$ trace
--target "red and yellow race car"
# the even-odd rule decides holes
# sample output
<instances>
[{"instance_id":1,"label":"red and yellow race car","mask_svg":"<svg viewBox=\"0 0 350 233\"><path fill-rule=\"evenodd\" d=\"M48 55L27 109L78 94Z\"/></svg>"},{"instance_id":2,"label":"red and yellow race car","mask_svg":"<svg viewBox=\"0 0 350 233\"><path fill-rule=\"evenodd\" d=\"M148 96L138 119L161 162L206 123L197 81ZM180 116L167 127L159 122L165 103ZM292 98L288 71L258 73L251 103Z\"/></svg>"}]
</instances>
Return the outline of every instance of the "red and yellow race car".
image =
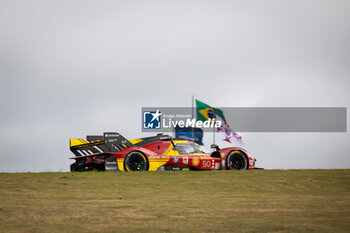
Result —
<instances>
[{"instance_id":1,"label":"red and yellow race car","mask_svg":"<svg viewBox=\"0 0 350 233\"><path fill-rule=\"evenodd\" d=\"M155 136L129 140L125 138L118 133L112 132L108 132L100 136L87 136L86 140L82 139L70 139L70 149L75 155L74 159L75 163L71 164L71 171L85 171L94 170L103 171L107 170L126 171L152 171L175 170L209 170L232 169L254 169L256 160L251 156L244 149L236 147L221 149L214 144L210 147L215 150L211 153L207 152L204 148L195 143L190 141L174 139L167 135L159 134Z\"/></svg>"}]
</instances>

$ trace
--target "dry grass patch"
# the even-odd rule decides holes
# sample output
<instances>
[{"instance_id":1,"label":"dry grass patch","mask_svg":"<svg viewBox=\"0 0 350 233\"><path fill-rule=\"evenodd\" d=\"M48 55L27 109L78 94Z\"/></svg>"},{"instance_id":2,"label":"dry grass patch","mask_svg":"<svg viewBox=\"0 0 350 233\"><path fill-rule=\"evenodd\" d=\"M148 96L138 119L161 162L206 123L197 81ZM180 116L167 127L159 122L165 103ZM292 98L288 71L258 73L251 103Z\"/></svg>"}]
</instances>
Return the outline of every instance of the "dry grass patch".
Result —
<instances>
[{"instance_id":1,"label":"dry grass patch","mask_svg":"<svg viewBox=\"0 0 350 233\"><path fill-rule=\"evenodd\" d=\"M32 173L0 174L0 232L168 232L350 232L350 170L266 170L264 171L214 171L192 172L153 172L127 173L105 172L73 173Z\"/></svg>"}]
</instances>

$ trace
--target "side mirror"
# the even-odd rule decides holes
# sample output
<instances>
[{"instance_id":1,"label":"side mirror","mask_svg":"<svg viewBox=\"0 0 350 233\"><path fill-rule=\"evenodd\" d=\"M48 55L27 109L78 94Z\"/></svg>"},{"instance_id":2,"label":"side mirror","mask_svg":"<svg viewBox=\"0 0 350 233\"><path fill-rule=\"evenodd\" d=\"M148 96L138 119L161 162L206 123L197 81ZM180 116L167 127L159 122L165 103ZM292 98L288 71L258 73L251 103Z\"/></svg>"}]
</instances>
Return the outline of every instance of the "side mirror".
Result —
<instances>
[{"instance_id":1,"label":"side mirror","mask_svg":"<svg viewBox=\"0 0 350 233\"><path fill-rule=\"evenodd\" d=\"M210 147L211 149L215 149L217 151L221 150L220 149L218 145L214 144L213 143Z\"/></svg>"}]
</instances>

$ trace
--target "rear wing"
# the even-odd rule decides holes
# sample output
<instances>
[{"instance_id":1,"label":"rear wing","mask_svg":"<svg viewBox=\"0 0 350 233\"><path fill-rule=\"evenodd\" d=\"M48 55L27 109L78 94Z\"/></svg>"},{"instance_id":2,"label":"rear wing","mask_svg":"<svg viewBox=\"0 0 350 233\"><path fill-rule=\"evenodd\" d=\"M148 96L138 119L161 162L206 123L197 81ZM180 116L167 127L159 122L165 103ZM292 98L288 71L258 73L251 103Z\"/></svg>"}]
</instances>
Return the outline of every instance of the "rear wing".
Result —
<instances>
[{"instance_id":1,"label":"rear wing","mask_svg":"<svg viewBox=\"0 0 350 233\"><path fill-rule=\"evenodd\" d=\"M87 156L98 153L111 152L118 152L134 145L128 141L128 140L118 133L114 132L106 132L102 135L87 135L86 140L82 139L70 139L70 150L77 156Z\"/></svg>"}]
</instances>

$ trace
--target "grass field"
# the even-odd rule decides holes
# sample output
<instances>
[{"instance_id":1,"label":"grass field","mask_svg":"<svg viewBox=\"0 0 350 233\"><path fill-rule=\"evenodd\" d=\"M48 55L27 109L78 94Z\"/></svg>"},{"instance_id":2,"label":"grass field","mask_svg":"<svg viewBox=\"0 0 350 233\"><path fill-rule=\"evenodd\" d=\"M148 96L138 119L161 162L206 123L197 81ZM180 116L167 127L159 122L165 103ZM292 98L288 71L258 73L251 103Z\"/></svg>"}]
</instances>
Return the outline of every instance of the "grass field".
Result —
<instances>
[{"instance_id":1,"label":"grass field","mask_svg":"<svg viewBox=\"0 0 350 233\"><path fill-rule=\"evenodd\" d=\"M105 172L71 173L0 173L0 232L170 232L350 232L350 170L255 170L253 171L213 171L191 172L141 172L127 173Z\"/></svg>"}]
</instances>

